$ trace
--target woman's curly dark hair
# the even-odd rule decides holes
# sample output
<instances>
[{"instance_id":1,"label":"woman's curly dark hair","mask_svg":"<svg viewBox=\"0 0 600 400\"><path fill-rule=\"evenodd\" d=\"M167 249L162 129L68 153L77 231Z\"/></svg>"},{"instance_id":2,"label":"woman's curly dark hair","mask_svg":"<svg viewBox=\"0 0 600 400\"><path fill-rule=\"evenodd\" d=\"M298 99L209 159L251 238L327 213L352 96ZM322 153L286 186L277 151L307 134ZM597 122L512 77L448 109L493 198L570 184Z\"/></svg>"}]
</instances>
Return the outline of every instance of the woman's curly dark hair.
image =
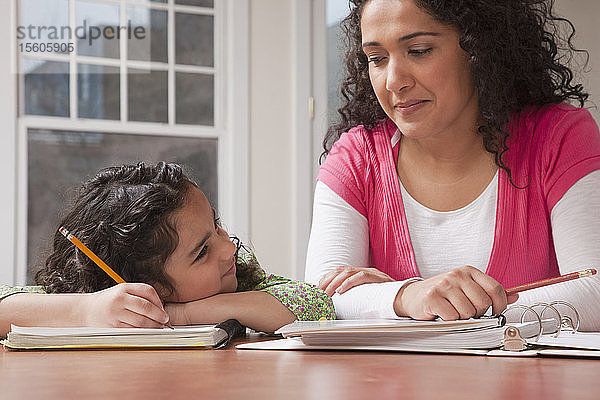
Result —
<instances>
[{"instance_id":1,"label":"woman's curly dark hair","mask_svg":"<svg viewBox=\"0 0 600 400\"><path fill-rule=\"evenodd\" d=\"M575 53L580 52L585 55L585 65L589 56L587 51L576 49L572 42L575 32L573 24L567 19L554 15L554 0L414 0L415 4L439 22L456 27L460 34L459 44L469 57L474 84L478 92L480 114L485 123L477 128L486 150L494 155L496 164L510 175L510 170L503 164L502 155L507 149L508 132L504 130L511 114L522 111L525 107L573 101L583 107L588 97L581 85L573 82L574 77L569 65ZM339 122L329 128L323 142L324 151L322 157L326 156L342 133L357 125L363 125L369 130L386 116L377 99L369 79L367 58L362 50L360 19L364 6L371 0L349 0L355 6L342 22L342 28L346 35L348 49L345 60L347 73L340 88L344 103L338 110Z\"/></svg>"},{"instance_id":2,"label":"woman's curly dark hair","mask_svg":"<svg viewBox=\"0 0 600 400\"><path fill-rule=\"evenodd\" d=\"M83 184L73 206L67 216L60 223L116 271L126 282L143 282L154 286L163 297L169 297L175 289L164 271L164 264L178 245L178 236L171 217L173 213L183 206L188 191L197 185L185 175L181 167L177 164L160 162L150 167L142 162L135 165L127 165L105 168ZM47 293L94 292L115 285L114 281L91 260L59 232L54 235L53 251L36 275L36 283L43 286ZM249 274L248 268L238 267L238 280ZM244 248L237 238L233 237L238 251Z\"/></svg>"}]
</instances>

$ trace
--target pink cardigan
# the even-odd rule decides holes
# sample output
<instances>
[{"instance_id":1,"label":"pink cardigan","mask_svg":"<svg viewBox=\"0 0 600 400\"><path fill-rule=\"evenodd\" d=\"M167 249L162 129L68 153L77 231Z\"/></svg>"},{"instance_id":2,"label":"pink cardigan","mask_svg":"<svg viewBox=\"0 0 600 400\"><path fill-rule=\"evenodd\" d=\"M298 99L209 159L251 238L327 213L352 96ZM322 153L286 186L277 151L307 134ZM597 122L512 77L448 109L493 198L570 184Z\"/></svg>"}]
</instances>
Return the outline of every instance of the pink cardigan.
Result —
<instances>
[{"instance_id":1,"label":"pink cardigan","mask_svg":"<svg viewBox=\"0 0 600 400\"><path fill-rule=\"evenodd\" d=\"M552 240L550 215L553 207L574 183L592 171L600 169L600 138L598 127L588 111L565 104L558 104L528 110L512 117L508 127L510 134L508 141L509 150L504 154L504 163L511 169L513 180L520 187L528 185L525 189L517 189L509 183L505 170L499 169L496 221L493 246L486 272L505 287L509 287L559 275L558 265ZM366 218L369 224L370 248L373 265L395 279L402 280L419 275L409 235L396 168L399 142L392 147L391 139L398 129L388 118L369 131L362 126L354 127L337 141L321 167L318 178Z\"/></svg>"}]
</instances>

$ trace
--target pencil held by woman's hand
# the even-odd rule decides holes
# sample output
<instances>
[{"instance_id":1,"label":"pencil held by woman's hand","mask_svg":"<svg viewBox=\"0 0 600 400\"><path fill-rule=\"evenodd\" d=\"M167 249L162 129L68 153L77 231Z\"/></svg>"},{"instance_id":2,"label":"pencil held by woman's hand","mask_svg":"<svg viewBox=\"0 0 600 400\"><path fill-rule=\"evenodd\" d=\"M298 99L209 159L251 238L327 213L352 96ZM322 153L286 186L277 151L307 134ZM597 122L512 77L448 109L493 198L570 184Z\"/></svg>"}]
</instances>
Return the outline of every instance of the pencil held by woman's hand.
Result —
<instances>
[{"instance_id":1,"label":"pencil held by woman's hand","mask_svg":"<svg viewBox=\"0 0 600 400\"><path fill-rule=\"evenodd\" d=\"M324 275L319 282L318 286L330 296L336 293L342 294L352 288L363 284L372 283L378 283L394 281L391 277L375 268L367 267L358 267L345 266L341 267L338 267L334 270Z\"/></svg>"},{"instance_id":2,"label":"pencil held by woman's hand","mask_svg":"<svg viewBox=\"0 0 600 400\"><path fill-rule=\"evenodd\" d=\"M162 302L154 288L150 285L142 283L121 283L101 291L87 294L82 303L82 309L85 326L122 327L163 328L168 321L168 315L162 306Z\"/></svg>"},{"instance_id":3,"label":"pencil held by woman's hand","mask_svg":"<svg viewBox=\"0 0 600 400\"><path fill-rule=\"evenodd\" d=\"M394 304L394 309L398 316L406 316L421 320L431 320L439 317L445 320L467 319L481 316L491 307L494 314L500 313L506 309L507 304L513 303L518 299L518 295L507 295L503 288L496 280L471 266L464 266L422 281L417 281L404 287L399 291Z\"/></svg>"}]
</instances>

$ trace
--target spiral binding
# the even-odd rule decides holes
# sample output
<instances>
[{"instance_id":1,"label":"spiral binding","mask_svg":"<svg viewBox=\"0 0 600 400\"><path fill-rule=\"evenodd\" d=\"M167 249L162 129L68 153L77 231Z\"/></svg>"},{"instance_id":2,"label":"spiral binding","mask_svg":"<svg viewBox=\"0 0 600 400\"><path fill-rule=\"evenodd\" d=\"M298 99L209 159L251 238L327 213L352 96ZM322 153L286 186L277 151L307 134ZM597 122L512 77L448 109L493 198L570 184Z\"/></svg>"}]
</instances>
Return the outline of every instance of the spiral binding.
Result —
<instances>
[{"instance_id":1,"label":"spiral binding","mask_svg":"<svg viewBox=\"0 0 600 400\"><path fill-rule=\"evenodd\" d=\"M521 314L519 322L524 323L529 313L538 322L539 330L533 341L538 341L544 331L542 322L547 311L551 312L556 322L555 329L552 336L557 337L562 332L577 332L580 325L580 316L575 307L564 301L558 300L549 303L539 302L530 306L520 305L514 305L508 308L503 314L506 316L510 311L519 309L524 310ZM505 331L504 336L503 346L505 350L515 351L519 351L527 349L528 345L527 341L521 337L519 331L516 327L508 325ZM569 315L560 313L557 306L567 306L572 312L574 319ZM535 311L541 308L541 312Z\"/></svg>"}]
</instances>

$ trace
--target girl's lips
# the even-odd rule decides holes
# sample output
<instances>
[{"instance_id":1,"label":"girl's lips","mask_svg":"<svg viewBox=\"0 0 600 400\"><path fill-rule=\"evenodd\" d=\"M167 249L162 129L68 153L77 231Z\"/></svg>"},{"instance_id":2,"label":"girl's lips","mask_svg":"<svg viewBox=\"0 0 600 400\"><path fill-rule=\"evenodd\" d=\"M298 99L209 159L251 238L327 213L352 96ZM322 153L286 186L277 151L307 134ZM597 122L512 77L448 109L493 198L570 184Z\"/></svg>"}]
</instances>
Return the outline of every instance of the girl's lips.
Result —
<instances>
[{"instance_id":1,"label":"girl's lips","mask_svg":"<svg viewBox=\"0 0 600 400\"><path fill-rule=\"evenodd\" d=\"M236 270L236 267L235 262L231 267L224 275L225 276L226 276L230 275L235 274Z\"/></svg>"},{"instance_id":2,"label":"girl's lips","mask_svg":"<svg viewBox=\"0 0 600 400\"><path fill-rule=\"evenodd\" d=\"M428 104L430 102L427 100L422 100L420 101L412 102L401 104L402 103L397 103L394 107L395 110L403 114L410 114L415 112L419 110Z\"/></svg>"}]
</instances>

